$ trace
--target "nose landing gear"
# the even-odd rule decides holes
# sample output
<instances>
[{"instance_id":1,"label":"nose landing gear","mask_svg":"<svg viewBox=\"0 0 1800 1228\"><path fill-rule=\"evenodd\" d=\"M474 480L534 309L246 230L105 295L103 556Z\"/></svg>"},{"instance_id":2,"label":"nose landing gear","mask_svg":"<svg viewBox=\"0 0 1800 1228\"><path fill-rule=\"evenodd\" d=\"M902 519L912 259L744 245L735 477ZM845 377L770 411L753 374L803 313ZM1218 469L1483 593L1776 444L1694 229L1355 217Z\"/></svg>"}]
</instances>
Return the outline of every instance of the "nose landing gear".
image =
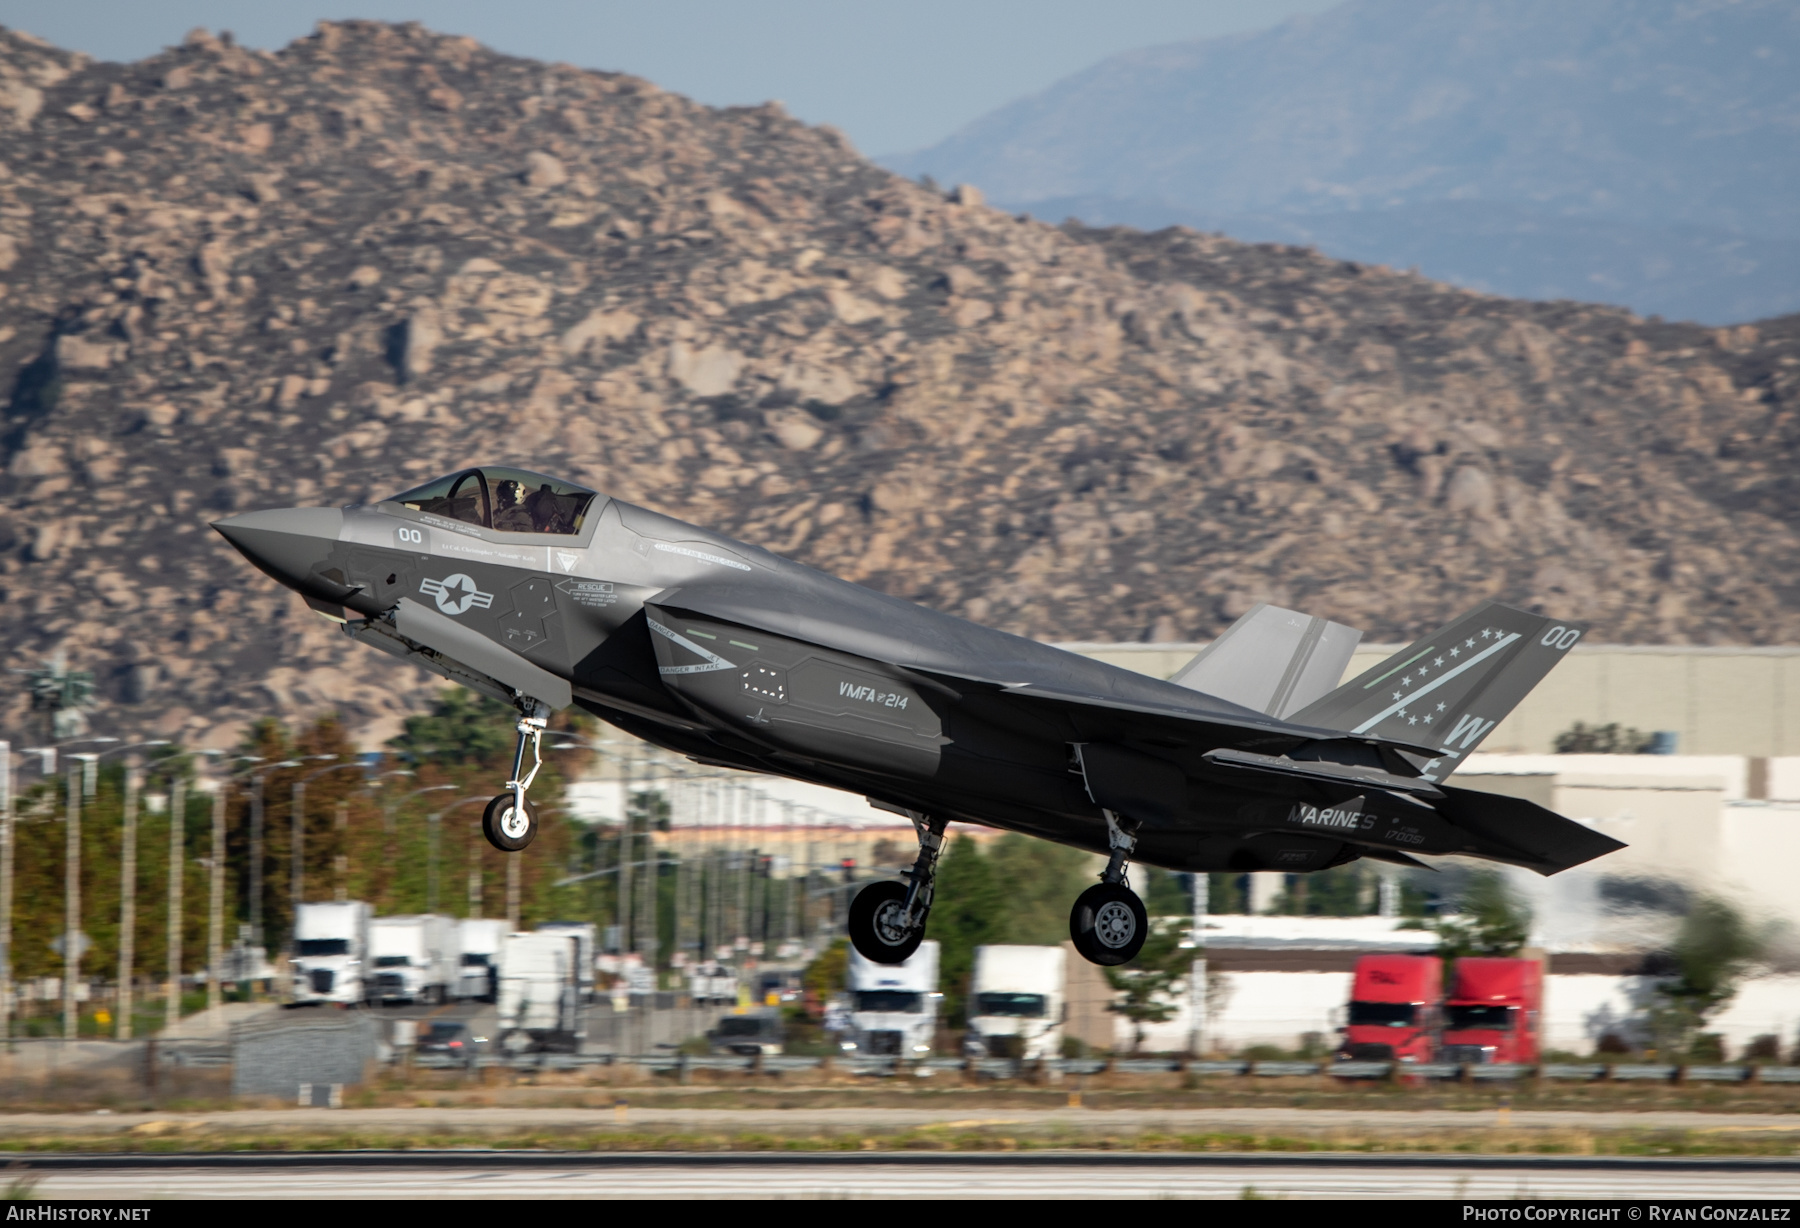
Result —
<instances>
[{"instance_id":1,"label":"nose landing gear","mask_svg":"<svg viewBox=\"0 0 1800 1228\"><path fill-rule=\"evenodd\" d=\"M538 832L538 817L535 807L527 800L526 793L541 767L541 737L546 728L549 709L536 700L526 699L520 702L521 715L516 727L518 736L512 777L506 784L507 792L495 797L484 810L482 825L484 835L495 848L507 852L521 851L532 842ZM533 760L529 773L524 771L525 752L529 744Z\"/></svg>"},{"instance_id":2,"label":"nose landing gear","mask_svg":"<svg viewBox=\"0 0 1800 1228\"><path fill-rule=\"evenodd\" d=\"M934 894L936 865L942 850L946 820L908 811L919 840L919 850L906 884L890 881L878 881L865 886L851 903L848 921L849 936L855 949L871 962L890 965L902 963L914 953L924 938L926 922Z\"/></svg>"},{"instance_id":3,"label":"nose landing gear","mask_svg":"<svg viewBox=\"0 0 1800 1228\"><path fill-rule=\"evenodd\" d=\"M1148 936L1148 914L1140 898L1129 887L1126 872L1127 862L1136 842L1137 824L1106 811L1111 856L1100 882L1080 894L1070 916L1070 936L1078 952L1087 960L1100 966L1119 966L1135 958Z\"/></svg>"}]
</instances>

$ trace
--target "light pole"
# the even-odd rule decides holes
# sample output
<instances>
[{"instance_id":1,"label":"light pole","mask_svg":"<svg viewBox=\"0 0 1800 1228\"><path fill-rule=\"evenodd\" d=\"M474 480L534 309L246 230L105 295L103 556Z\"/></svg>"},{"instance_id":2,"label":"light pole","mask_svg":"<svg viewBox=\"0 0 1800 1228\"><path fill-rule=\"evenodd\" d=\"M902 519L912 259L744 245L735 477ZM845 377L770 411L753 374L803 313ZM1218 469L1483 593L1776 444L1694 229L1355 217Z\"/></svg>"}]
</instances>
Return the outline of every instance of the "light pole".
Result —
<instances>
[{"instance_id":1,"label":"light pole","mask_svg":"<svg viewBox=\"0 0 1800 1228\"><path fill-rule=\"evenodd\" d=\"M227 805L230 783L239 777L260 770L261 756L236 756L237 761L250 763L249 767L222 776L214 780L212 812L212 850L209 862L208 965L208 1013L215 1023L219 1020L222 1007L223 916ZM224 755L222 751L201 751L202 756L215 757Z\"/></svg>"},{"instance_id":2,"label":"light pole","mask_svg":"<svg viewBox=\"0 0 1800 1228\"><path fill-rule=\"evenodd\" d=\"M120 914L118 1016L115 1033L118 1039L130 1039L132 1032L133 983L135 947L138 810L142 778L137 754L129 755L126 767L122 822L121 879L121 910ZM167 746L167 739L155 739L103 752L98 757L153 746Z\"/></svg>"},{"instance_id":3,"label":"light pole","mask_svg":"<svg viewBox=\"0 0 1800 1228\"><path fill-rule=\"evenodd\" d=\"M311 779L333 771L350 769L367 770L362 762L354 762L334 764L302 775L294 781L292 799L290 865L290 899L291 921L297 921L297 911L304 898L304 808L306 785ZM291 951L293 927L291 923L287 946ZM333 755L320 757L337 758Z\"/></svg>"},{"instance_id":4,"label":"light pole","mask_svg":"<svg viewBox=\"0 0 1800 1228\"><path fill-rule=\"evenodd\" d=\"M170 830L169 834L166 950L167 962L165 1029L179 1023L184 905L186 771L178 771L171 780L168 803Z\"/></svg>"},{"instance_id":5,"label":"light pole","mask_svg":"<svg viewBox=\"0 0 1800 1228\"><path fill-rule=\"evenodd\" d=\"M67 775L65 885L65 923L63 937L64 974L62 990L64 1040L74 1040L78 1033L76 1010L75 981L79 966L78 936L80 912L80 888L79 865L82 768L72 764Z\"/></svg>"},{"instance_id":6,"label":"light pole","mask_svg":"<svg viewBox=\"0 0 1800 1228\"><path fill-rule=\"evenodd\" d=\"M251 777L252 789L250 823L250 924L252 949L265 949L263 943L263 893L265 825L265 808L264 787L268 772L303 765L304 759L289 759L254 771Z\"/></svg>"},{"instance_id":7,"label":"light pole","mask_svg":"<svg viewBox=\"0 0 1800 1228\"><path fill-rule=\"evenodd\" d=\"M0 1040L11 1050L10 1024L13 1011L12 944L12 909L14 848L12 752L10 742L0 741Z\"/></svg>"},{"instance_id":8,"label":"light pole","mask_svg":"<svg viewBox=\"0 0 1800 1228\"><path fill-rule=\"evenodd\" d=\"M0 1037L10 1041L10 1024L15 1002L12 968L12 922L13 916L15 831L12 800L12 782L10 744L0 743L0 793L4 793L4 801L0 805ZM108 743L118 741L115 737L80 737L59 740L43 746L24 748L21 753L38 755L41 776L50 777L56 772L56 754L59 747L87 742Z\"/></svg>"},{"instance_id":9,"label":"light pole","mask_svg":"<svg viewBox=\"0 0 1800 1228\"><path fill-rule=\"evenodd\" d=\"M428 836L428 854L427 913L435 914L438 910L439 900L440 841L441 821L444 816L466 804L491 800L485 796L472 796L459 799L427 816ZM453 789L459 787L454 785L433 786L432 789ZM431 790L418 790L422 793Z\"/></svg>"},{"instance_id":10,"label":"light pole","mask_svg":"<svg viewBox=\"0 0 1800 1228\"><path fill-rule=\"evenodd\" d=\"M412 790L389 800L383 807L383 828L389 835L390 856L396 856L393 847L393 834L395 830L395 817L400 808L413 797L432 792L454 790L461 787L453 783L445 783ZM437 816L428 816L428 827L435 822ZM407 769L404 774L410 775L415 774Z\"/></svg>"}]
</instances>

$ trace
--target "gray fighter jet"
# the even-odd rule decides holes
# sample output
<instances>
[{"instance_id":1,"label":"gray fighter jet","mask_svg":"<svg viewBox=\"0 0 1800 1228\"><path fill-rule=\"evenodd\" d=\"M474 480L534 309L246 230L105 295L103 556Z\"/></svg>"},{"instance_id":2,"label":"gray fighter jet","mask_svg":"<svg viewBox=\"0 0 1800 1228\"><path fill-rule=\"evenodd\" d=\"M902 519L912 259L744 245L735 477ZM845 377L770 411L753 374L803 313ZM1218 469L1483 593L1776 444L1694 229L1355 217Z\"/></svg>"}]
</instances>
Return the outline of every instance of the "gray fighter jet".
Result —
<instances>
[{"instance_id":1,"label":"gray fighter jet","mask_svg":"<svg viewBox=\"0 0 1800 1228\"><path fill-rule=\"evenodd\" d=\"M370 506L253 511L214 524L245 557L358 639L512 705L519 711L514 774L484 815L486 837L501 850L520 851L534 839L538 819L527 797L549 712L574 704L642 739L707 764L788 777L855 792L914 823L920 850L905 882L873 881L852 902L849 933L858 950L876 962L901 962L924 936L944 829L953 820L1019 831L1109 856L1102 879L1074 901L1070 935L1086 959L1112 966L1131 960L1148 934L1146 911L1125 878L1132 859L1178 871L1316 871L1366 857L1416 867L1420 856L1459 854L1554 873L1622 847L1609 838L1524 800L1457 788L1443 781L1583 634L1583 627L1489 602L1340 686L1359 631L1270 605L1255 607L1169 681L1160 681L873 592L724 536L554 478L508 467L464 469Z\"/></svg>"}]
</instances>

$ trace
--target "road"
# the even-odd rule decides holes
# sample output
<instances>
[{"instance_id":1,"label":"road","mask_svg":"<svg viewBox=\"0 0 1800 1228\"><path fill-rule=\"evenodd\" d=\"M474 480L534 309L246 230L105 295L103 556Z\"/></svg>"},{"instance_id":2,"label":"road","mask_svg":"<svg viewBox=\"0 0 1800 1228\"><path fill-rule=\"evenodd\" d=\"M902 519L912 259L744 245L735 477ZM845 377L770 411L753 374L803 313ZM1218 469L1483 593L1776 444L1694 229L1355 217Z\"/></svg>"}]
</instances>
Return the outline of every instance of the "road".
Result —
<instances>
[{"instance_id":1,"label":"road","mask_svg":"<svg viewBox=\"0 0 1800 1228\"><path fill-rule=\"evenodd\" d=\"M888 1154L883 1156L775 1153L748 1155L478 1154L451 1152L291 1156L145 1157L36 1157L31 1161L36 1197L49 1199L248 1198L373 1198L390 1199L579 1198L752 1199L943 1197L1009 1199L1097 1199L1244 1198L1248 1190L1267 1198L1473 1199L1800 1199L1800 1161L1615 1159L1588 1157L1415 1158L1338 1155L1299 1157L1230 1155L1176 1156L1030 1153L961 1155Z\"/></svg>"}]
</instances>

